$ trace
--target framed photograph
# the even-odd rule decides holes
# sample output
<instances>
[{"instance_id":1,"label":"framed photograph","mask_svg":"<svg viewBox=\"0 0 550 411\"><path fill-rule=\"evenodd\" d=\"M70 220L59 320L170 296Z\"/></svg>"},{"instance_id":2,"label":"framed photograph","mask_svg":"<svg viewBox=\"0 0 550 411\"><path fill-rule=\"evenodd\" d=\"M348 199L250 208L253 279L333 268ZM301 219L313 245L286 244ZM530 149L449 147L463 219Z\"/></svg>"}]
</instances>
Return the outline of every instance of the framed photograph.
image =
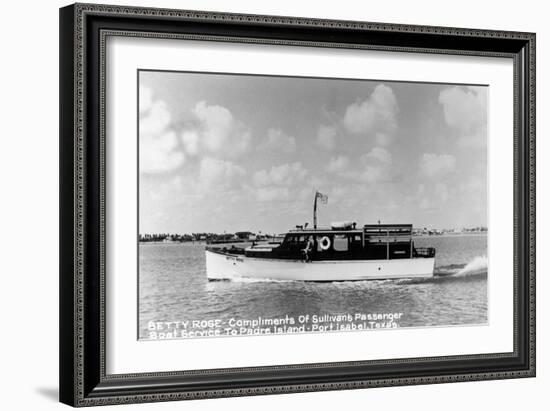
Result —
<instances>
[{"instance_id":1,"label":"framed photograph","mask_svg":"<svg viewBox=\"0 0 550 411\"><path fill-rule=\"evenodd\" d=\"M529 33L82 4L60 9L60 202L61 206L60 329L60 401L81 406L528 377L535 376L535 34Z\"/></svg>"}]
</instances>

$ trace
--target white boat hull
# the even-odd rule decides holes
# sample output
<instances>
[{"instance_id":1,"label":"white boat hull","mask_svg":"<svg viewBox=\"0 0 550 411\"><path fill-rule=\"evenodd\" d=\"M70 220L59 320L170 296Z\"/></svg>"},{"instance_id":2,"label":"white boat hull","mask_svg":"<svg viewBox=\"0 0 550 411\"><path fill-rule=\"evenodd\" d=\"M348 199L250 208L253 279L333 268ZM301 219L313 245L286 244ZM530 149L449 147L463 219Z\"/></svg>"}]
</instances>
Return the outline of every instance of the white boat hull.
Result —
<instances>
[{"instance_id":1,"label":"white boat hull","mask_svg":"<svg viewBox=\"0 0 550 411\"><path fill-rule=\"evenodd\" d=\"M316 261L308 262L289 260L257 258L228 254L206 250L206 265L207 279L212 280L251 279L286 280L317 281L321 282L370 280L383 279L416 278L433 277L435 258L422 258L379 260Z\"/></svg>"}]
</instances>

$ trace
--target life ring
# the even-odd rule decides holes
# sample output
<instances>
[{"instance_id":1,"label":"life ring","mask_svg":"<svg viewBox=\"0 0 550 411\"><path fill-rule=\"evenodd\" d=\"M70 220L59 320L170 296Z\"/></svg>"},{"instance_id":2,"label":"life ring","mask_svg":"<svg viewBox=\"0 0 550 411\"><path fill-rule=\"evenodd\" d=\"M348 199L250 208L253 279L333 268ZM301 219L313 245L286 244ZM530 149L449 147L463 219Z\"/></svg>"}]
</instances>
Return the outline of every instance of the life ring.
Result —
<instances>
[{"instance_id":1,"label":"life ring","mask_svg":"<svg viewBox=\"0 0 550 411\"><path fill-rule=\"evenodd\" d=\"M331 245L331 241L330 241L329 237L325 236L321 238L319 245L321 249L321 250L325 251L329 249Z\"/></svg>"}]
</instances>

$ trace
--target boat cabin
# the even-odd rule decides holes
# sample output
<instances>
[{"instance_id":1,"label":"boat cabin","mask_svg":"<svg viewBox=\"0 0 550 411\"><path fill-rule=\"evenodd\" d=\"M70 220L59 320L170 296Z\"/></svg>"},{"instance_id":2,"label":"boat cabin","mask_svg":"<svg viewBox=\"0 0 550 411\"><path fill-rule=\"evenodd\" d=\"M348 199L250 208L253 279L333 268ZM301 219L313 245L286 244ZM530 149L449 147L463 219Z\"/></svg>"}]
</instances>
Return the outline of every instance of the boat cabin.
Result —
<instances>
[{"instance_id":1,"label":"boat cabin","mask_svg":"<svg viewBox=\"0 0 550 411\"><path fill-rule=\"evenodd\" d=\"M432 249L423 249L415 248L412 239L412 224L384 224L364 225L362 229L357 229L355 223L347 225L340 223L330 228L322 229L300 229L288 231L279 247L268 249L260 247L248 249L245 254L249 257L291 259L320 260L364 260L401 259L419 257L433 257L436 251Z\"/></svg>"}]
</instances>

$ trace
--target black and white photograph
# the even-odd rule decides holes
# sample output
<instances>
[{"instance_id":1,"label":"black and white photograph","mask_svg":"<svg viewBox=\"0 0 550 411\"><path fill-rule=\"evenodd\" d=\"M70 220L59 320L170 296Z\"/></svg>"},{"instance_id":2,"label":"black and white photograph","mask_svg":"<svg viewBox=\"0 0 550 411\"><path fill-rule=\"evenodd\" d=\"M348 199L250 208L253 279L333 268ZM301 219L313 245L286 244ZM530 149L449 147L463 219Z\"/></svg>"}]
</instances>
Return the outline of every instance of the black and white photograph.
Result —
<instances>
[{"instance_id":1,"label":"black and white photograph","mask_svg":"<svg viewBox=\"0 0 550 411\"><path fill-rule=\"evenodd\" d=\"M497 411L541 410L550 386L550 356L543 352L550 338L549 260L543 254L549 248L550 168L550 96L550 26L544 2L397 0L391 2L258 0L91 0L81 3L30 0L4 3L2 84L4 145L0 151L2 176L2 381L1 410L57 411L83 407L108 411L287 411L297 410Z\"/></svg>"},{"instance_id":2,"label":"black and white photograph","mask_svg":"<svg viewBox=\"0 0 550 411\"><path fill-rule=\"evenodd\" d=\"M487 101L491 88L483 84L461 84L199 72L138 70L138 102L138 339L151 340L333 332L383 332L391 328L488 325L488 283L492 275L487 257L488 219Z\"/></svg>"}]
</instances>

